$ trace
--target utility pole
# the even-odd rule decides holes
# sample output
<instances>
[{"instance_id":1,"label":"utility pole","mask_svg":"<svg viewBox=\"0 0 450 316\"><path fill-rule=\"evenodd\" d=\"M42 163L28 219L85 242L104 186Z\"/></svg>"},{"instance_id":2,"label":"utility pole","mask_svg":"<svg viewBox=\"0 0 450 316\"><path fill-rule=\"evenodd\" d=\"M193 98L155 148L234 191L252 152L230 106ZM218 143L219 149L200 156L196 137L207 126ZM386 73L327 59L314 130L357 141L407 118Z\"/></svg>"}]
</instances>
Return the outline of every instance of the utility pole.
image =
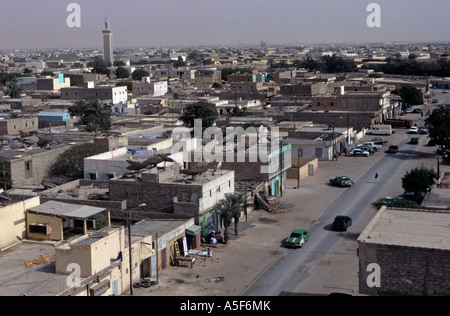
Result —
<instances>
[{"instance_id":1,"label":"utility pole","mask_svg":"<svg viewBox=\"0 0 450 316\"><path fill-rule=\"evenodd\" d=\"M134 296L133 282L132 270L133 266L132 259L132 250L131 231L131 212L130 210L128 217L128 232L129 250L129 267L130 285L130 295L133 296Z\"/></svg>"},{"instance_id":2,"label":"utility pole","mask_svg":"<svg viewBox=\"0 0 450 316\"><path fill-rule=\"evenodd\" d=\"M159 253L159 248L158 233L156 233L156 283L159 284L159 258L158 251Z\"/></svg>"}]
</instances>

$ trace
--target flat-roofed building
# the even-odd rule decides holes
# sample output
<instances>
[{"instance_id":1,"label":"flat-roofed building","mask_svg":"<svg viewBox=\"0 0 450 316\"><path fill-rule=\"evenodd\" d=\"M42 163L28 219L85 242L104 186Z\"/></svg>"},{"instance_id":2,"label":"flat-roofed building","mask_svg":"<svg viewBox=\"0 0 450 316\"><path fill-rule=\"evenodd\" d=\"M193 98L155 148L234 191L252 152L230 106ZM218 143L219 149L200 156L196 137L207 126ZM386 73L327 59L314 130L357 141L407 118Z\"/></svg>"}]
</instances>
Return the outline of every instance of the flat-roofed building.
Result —
<instances>
[{"instance_id":1,"label":"flat-roofed building","mask_svg":"<svg viewBox=\"0 0 450 316\"><path fill-rule=\"evenodd\" d=\"M358 238L359 256L359 290L360 294L377 295L403 295L426 296L433 295L446 296L450 294L450 213L445 211L387 208L383 206Z\"/></svg>"}]
</instances>

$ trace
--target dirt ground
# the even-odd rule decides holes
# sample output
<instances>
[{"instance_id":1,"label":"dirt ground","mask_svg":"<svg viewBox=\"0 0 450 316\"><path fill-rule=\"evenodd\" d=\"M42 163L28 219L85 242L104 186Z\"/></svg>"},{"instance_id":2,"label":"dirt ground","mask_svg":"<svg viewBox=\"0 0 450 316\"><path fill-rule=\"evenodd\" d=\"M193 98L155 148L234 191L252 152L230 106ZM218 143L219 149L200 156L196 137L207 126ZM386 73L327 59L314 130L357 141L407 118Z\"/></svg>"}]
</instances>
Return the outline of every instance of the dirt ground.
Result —
<instances>
[{"instance_id":1,"label":"dirt ground","mask_svg":"<svg viewBox=\"0 0 450 316\"><path fill-rule=\"evenodd\" d=\"M287 251L281 244L291 230L300 227L309 227L314 224L331 203L343 192L342 188L328 186L328 179L338 175L346 175L355 180L359 179L370 166L374 164L386 154L379 152L368 158L363 158L365 163L355 163L355 157L341 157L336 161L321 161L316 174L312 177L302 180L299 189L296 181L288 180L288 187L280 201L287 207L272 213L256 210L249 213L247 222L244 217L239 224L239 236L234 236L234 226L230 229L231 239L228 245L222 245L212 248L213 256L204 260L198 259L193 267L169 267L160 273L159 284L147 289L139 288L135 290L135 296L240 296L246 289L262 272ZM359 289L357 276L358 260L355 254L357 233L335 251L324 257L317 268L312 273L318 276L318 281L306 280L304 289L317 293L336 290L333 284L339 284L339 291L355 295ZM403 191L401 187L401 177L408 170L422 164L435 168L436 160L434 154L435 148L422 145L419 150L421 159L413 159L406 164L405 170L401 170L383 193L384 196L400 195ZM390 142L383 147L383 151L389 146L405 138L406 129L398 129L398 133L385 137ZM419 121L422 117L417 114L408 114L407 117ZM367 222L376 213L372 207L367 214ZM367 141L374 136L368 135L359 142ZM336 280L328 279L327 273L332 273ZM426 111L433 106L428 105L421 108ZM450 169L447 164L441 171ZM365 227L359 227L360 232Z\"/></svg>"}]
</instances>

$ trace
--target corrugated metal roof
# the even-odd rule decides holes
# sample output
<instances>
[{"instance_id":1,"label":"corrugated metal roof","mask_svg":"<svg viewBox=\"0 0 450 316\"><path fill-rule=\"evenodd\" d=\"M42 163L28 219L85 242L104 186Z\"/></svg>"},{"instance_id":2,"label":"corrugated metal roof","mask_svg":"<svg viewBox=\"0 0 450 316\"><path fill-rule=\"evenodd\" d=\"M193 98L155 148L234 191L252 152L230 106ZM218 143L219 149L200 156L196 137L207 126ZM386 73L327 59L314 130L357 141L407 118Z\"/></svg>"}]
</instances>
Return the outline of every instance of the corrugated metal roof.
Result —
<instances>
[{"instance_id":1,"label":"corrugated metal roof","mask_svg":"<svg viewBox=\"0 0 450 316\"><path fill-rule=\"evenodd\" d=\"M45 203L35 207L30 208L29 210L37 213L51 215L55 216L76 218L81 219L85 219L102 212L107 209L102 208L83 205L72 204L55 201L49 201Z\"/></svg>"}]
</instances>

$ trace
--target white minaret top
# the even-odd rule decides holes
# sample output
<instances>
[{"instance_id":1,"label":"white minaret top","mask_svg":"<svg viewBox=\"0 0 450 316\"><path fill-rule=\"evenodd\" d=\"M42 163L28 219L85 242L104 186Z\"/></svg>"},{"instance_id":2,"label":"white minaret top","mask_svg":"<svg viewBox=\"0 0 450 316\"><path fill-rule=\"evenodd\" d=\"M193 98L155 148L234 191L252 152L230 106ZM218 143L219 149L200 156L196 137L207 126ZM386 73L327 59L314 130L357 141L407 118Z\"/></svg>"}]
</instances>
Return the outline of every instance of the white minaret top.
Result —
<instances>
[{"instance_id":1,"label":"white minaret top","mask_svg":"<svg viewBox=\"0 0 450 316\"><path fill-rule=\"evenodd\" d=\"M106 18L105 21L105 30L109 30L109 22Z\"/></svg>"}]
</instances>

